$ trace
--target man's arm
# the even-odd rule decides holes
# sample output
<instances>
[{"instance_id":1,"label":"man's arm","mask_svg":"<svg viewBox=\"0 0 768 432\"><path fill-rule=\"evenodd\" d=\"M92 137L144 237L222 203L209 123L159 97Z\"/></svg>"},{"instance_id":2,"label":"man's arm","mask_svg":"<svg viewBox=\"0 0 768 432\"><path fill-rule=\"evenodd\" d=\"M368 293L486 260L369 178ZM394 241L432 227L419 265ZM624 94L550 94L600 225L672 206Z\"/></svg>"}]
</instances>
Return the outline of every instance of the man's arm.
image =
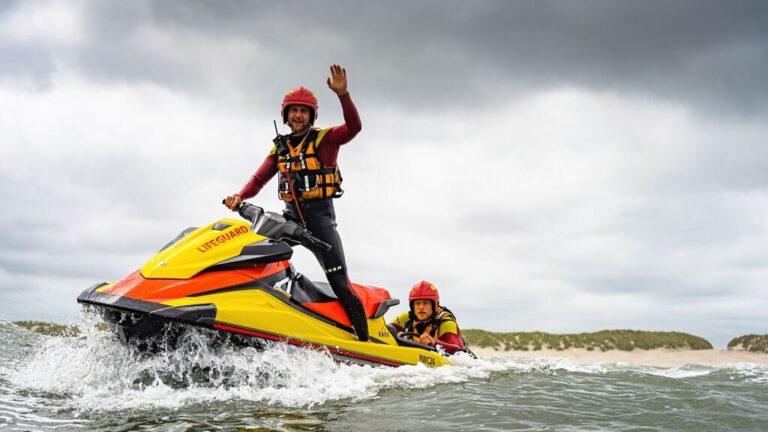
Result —
<instances>
[{"instance_id":1,"label":"man's arm","mask_svg":"<svg viewBox=\"0 0 768 432\"><path fill-rule=\"evenodd\" d=\"M402 332L405 330L404 327L403 327L396 322L391 322L390 325L398 332Z\"/></svg>"},{"instance_id":2,"label":"man's arm","mask_svg":"<svg viewBox=\"0 0 768 432\"><path fill-rule=\"evenodd\" d=\"M238 195L243 199L247 199L256 195L263 187L277 172L277 167L273 155L269 154L265 159L261 165L241 190Z\"/></svg>"},{"instance_id":3,"label":"man's arm","mask_svg":"<svg viewBox=\"0 0 768 432\"><path fill-rule=\"evenodd\" d=\"M398 315L390 324L391 325L398 331L396 332L400 332L404 331L409 317L407 312Z\"/></svg>"},{"instance_id":4,"label":"man's arm","mask_svg":"<svg viewBox=\"0 0 768 432\"><path fill-rule=\"evenodd\" d=\"M464 349L464 342L458 334L458 325L454 319L446 319L441 322L438 332L438 336L435 340L435 345L441 345L447 352L452 353L458 350Z\"/></svg>"},{"instance_id":5,"label":"man's arm","mask_svg":"<svg viewBox=\"0 0 768 432\"><path fill-rule=\"evenodd\" d=\"M320 161L327 166L332 166L336 164L337 159L340 146L349 142L359 133L362 127L359 114L348 92L344 95L339 96L343 112L345 123L331 128L326 134L317 150Z\"/></svg>"},{"instance_id":6,"label":"man's arm","mask_svg":"<svg viewBox=\"0 0 768 432\"><path fill-rule=\"evenodd\" d=\"M348 92L348 84L346 70L338 65L332 65L330 68L331 75L327 80L328 87L338 95L342 108L345 123L332 128L328 131L317 149L318 157L323 164L327 166L332 166L336 164L338 153L340 146L347 143L353 139L361 129L361 123L359 115L355 106Z\"/></svg>"},{"instance_id":7,"label":"man's arm","mask_svg":"<svg viewBox=\"0 0 768 432\"><path fill-rule=\"evenodd\" d=\"M452 353L456 351L461 350L465 348L462 340L460 336L455 333L448 332L442 334L435 339L435 344L443 347L447 352Z\"/></svg>"},{"instance_id":8,"label":"man's arm","mask_svg":"<svg viewBox=\"0 0 768 432\"><path fill-rule=\"evenodd\" d=\"M353 139L360 131L362 127L359 114L353 102L349 93L339 96L345 123L331 128L327 133L323 141L323 145L328 144L338 146L345 144Z\"/></svg>"}]
</instances>

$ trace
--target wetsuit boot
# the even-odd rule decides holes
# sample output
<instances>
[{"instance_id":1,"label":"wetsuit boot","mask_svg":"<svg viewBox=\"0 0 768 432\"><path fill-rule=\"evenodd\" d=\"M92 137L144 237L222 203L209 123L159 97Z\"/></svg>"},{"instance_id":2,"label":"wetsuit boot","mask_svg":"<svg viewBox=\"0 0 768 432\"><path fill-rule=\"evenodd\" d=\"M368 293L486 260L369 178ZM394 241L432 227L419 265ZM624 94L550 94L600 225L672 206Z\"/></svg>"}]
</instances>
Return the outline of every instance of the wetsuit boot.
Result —
<instances>
[{"instance_id":1,"label":"wetsuit boot","mask_svg":"<svg viewBox=\"0 0 768 432\"><path fill-rule=\"evenodd\" d=\"M365 341L369 340L368 325L364 309L360 300L351 289L351 284L345 272L327 273L327 278L334 292L337 296L342 304L354 328L359 341Z\"/></svg>"}]
</instances>

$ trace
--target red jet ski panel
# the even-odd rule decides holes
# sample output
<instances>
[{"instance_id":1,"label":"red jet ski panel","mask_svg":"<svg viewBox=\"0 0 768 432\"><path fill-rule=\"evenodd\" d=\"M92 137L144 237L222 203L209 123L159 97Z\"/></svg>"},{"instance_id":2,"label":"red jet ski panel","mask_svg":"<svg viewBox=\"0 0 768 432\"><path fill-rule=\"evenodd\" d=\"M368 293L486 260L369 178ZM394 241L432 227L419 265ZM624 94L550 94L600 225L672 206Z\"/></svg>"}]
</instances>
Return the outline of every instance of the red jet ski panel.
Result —
<instances>
[{"instance_id":1,"label":"red jet ski panel","mask_svg":"<svg viewBox=\"0 0 768 432\"><path fill-rule=\"evenodd\" d=\"M382 301L390 299L390 295L388 291L382 288L361 285L352 283L352 287L354 291L360 299L367 317L371 318L379 307ZM310 302L301 304L308 309L333 321L348 327L352 326L351 322L341 303L337 300L322 302Z\"/></svg>"},{"instance_id":2,"label":"red jet ski panel","mask_svg":"<svg viewBox=\"0 0 768 432\"><path fill-rule=\"evenodd\" d=\"M200 273L189 279L146 279L141 276L140 271L136 271L123 279L113 286L103 292L135 299L159 303L170 300L200 294L224 288L238 285L265 278L285 270L290 266L288 260L249 268L235 270L213 271Z\"/></svg>"}]
</instances>

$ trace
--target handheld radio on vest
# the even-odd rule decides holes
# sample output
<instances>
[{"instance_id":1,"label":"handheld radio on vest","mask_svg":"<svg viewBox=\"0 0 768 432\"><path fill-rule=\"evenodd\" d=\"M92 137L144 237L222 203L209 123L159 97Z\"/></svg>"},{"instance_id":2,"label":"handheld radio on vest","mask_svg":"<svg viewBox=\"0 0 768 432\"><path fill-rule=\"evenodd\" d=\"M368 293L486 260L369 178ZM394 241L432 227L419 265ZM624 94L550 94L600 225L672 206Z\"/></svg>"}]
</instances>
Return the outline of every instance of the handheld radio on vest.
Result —
<instances>
[{"instance_id":1,"label":"handheld radio on vest","mask_svg":"<svg viewBox=\"0 0 768 432\"><path fill-rule=\"evenodd\" d=\"M273 141L277 146L279 139L280 141L280 136L278 128L275 120L273 120L274 127L276 132L276 137Z\"/></svg>"}]
</instances>

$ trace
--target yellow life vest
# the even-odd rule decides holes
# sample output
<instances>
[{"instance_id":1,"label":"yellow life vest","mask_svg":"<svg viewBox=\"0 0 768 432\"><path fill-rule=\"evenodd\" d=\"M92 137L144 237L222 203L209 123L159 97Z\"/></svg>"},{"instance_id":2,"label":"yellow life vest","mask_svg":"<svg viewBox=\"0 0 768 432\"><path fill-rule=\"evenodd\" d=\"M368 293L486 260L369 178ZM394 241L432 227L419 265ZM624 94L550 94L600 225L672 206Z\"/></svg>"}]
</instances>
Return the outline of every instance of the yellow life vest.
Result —
<instances>
[{"instance_id":1,"label":"yellow life vest","mask_svg":"<svg viewBox=\"0 0 768 432\"><path fill-rule=\"evenodd\" d=\"M337 165L329 166L324 165L317 156L317 149L325 135L331 129L321 129L312 128L304 138L298 143L294 142L298 138L289 136L280 136L275 141L275 148L277 164L279 174L278 189L279 198L287 202L293 202L295 197L300 201L317 199L338 198L344 193L341 187L342 178Z\"/></svg>"},{"instance_id":2,"label":"yellow life vest","mask_svg":"<svg viewBox=\"0 0 768 432\"><path fill-rule=\"evenodd\" d=\"M443 306L441 311L425 321L418 321L413 313L414 312L407 312L409 319L404 327L406 333L414 333L421 335L427 332L432 338L438 338L440 334L440 326L445 322L452 322L456 323L455 317L451 311L444 307ZM419 342L419 337L413 335L412 338L415 342ZM457 334L460 335L457 323L456 325Z\"/></svg>"}]
</instances>

